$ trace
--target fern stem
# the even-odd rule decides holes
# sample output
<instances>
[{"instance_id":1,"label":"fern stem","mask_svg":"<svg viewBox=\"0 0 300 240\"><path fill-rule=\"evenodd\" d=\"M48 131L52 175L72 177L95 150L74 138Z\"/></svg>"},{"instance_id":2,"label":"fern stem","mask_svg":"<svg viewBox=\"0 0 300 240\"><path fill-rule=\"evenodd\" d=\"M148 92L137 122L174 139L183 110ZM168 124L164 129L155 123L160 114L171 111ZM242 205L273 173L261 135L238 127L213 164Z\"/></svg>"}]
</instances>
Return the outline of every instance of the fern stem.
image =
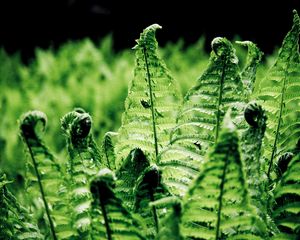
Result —
<instances>
[{"instance_id":1,"label":"fern stem","mask_svg":"<svg viewBox=\"0 0 300 240\"><path fill-rule=\"evenodd\" d=\"M150 75L149 68L148 60L146 54L146 49L147 48L143 47L143 53L145 61L147 74L147 77L149 89L150 100L152 120L153 130L154 138L155 156L155 162L157 162L158 152L157 135L156 127L155 116L153 97L152 87Z\"/></svg>"},{"instance_id":2,"label":"fern stem","mask_svg":"<svg viewBox=\"0 0 300 240\"><path fill-rule=\"evenodd\" d=\"M106 209L105 206L103 196L104 198L102 191L101 193L101 188L98 188L98 192L100 201L100 205L102 213L104 220L107 236L107 240L112 240L112 234L109 224L109 222Z\"/></svg>"},{"instance_id":3,"label":"fern stem","mask_svg":"<svg viewBox=\"0 0 300 240\"><path fill-rule=\"evenodd\" d=\"M49 222L51 234L52 234L53 240L57 240L57 237L55 231L54 225L50 215L50 212L49 207L47 203L43 187L41 182L41 178L39 173L37 164L33 153L30 145L27 139L27 138L24 137L26 144L28 147L29 151L34 167L38 182L39 187L41 194L42 199L44 204L47 217Z\"/></svg>"},{"instance_id":4,"label":"fern stem","mask_svg":"<svg viewBox=\"0 0 300 240\"><path fill-rule=\"evenodd\" d=\"M220 87L218 97L218 101L217 118L216 129L215 138L215 142L216 142L218 138L220 125L221 119L220 120L221 111L220 106L222 102L223 94L223 88L225 72L225 67L227 64L227 60L223 65L222 69L222 73L220 81Z\"/></svg>"},{"instance_id":5,"label":"fern stem","mask_svg":"<svg viewBox=\"0 0 300 240\"><path fill-rule=\"evenodd\" d=\"M106 146L104 152L105 152L105 156L108 168L111 169L112 169L110 164L109 157L107 153ZM106 145L106 142L105 143Z\"/></svg>"},{"instance_id":6,"label":"fern stem","mask_svg":"<svg viewBox=\"0 0 300 240\"><path fill-rule=\"evenodd\" d=\"M156 233L160 232L159 231L159 229L158 218L156 208L155 206L152 206L152 211L155 225ZM149 188L150 198L151 202L154 202L155 201L154 197L153 188L151 187Z\"/></svg>"},{"instance_id":7,"label":"fern stem","mask_svg":"<svg viewBox=\"0 0 300 240\"><path fill-rule=\"evenodd\" d=\"M272 148L272 152L270 161L268 169L267 175L269 182L271 181L270 176L273 163L275 155L275 153L277 149L277 141L279 136L279 132L281 125L281 121L283 109L284 100L284 96L286 88L287 70L288 68L289 70L290 60L290 59L291 54L288 58L288 61L287 66L284 72L285 73L284 76L283 82L281 99L280 104L280 110L276 132L274 143Z\"/></svg>"},{"instance_id":8,"label":"fern stem","mask_svg":"<svg viewBox=\"0 0 300 240\"><path fill-rule=\"evenodd\" d=\"M228 164L228 155L227 153L226 158L225 165L223 170L221 182L220 189L220 195L218 200L219 202L218 210L217 214L217 218L216 233L216 238L214 239L218 240L219 238L219 233L221 218L222 205L222 201L224 190L225 177Z\"/></svg>"}]
</instances>

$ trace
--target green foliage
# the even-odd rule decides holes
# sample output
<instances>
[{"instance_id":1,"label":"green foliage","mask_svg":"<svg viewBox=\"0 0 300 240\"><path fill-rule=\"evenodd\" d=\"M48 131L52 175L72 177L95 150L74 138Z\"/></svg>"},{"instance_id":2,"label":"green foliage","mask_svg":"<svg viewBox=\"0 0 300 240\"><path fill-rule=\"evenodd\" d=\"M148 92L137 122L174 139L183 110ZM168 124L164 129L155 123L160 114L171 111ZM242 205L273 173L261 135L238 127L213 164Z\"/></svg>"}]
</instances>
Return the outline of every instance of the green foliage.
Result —
<instances>
[{"instance_id":1,"label":"green foliage","mask_svg":"<svg viewBox=\"0 0 300 240\"><path fill-rule=\"evenodd\" d=\"M266 190L268 185L267 177L263 170L263 165L261 157L262 143L265 134L267 118L263 109L259 105L254 102L250 102L247 106L244 113L245 119L249 126L247 130L242 134L241 140L241 151L244 164L245 174L247 181L250 199L250 201L256 208L256 212L264 221L268 225L269 231L273 234L277 233L278 231L275 225L269 216L269 212L266 204L268 201L270 196Z\"/></svg>"},{"instance_id":2,"label":"green foliage","mask_svg":"<svg viewBox=\"0 0 300 240\"><path fill-rule=\"evenodd\" d=\"M141 150L137 148L132 150L117 173L117 189L116 189L118 196L122 199L125 206L130 210L141 215L146 226L147 226L147 230L146 234L150 239L154 237L159 230L159 222L164 216L166 211L165 207L159 208L155 206L150 206L151 202L159 200L169 195L168 191L161 180L161 171L155 164L151 164L150 162Z\"/></svg>"},{"instance_id":3,"label":"green foliage","mask_svg":"<svg viewBox=\"0 0 300 240\"><path fill-rule=\"evenodd\" d=\"M105 168L98 172L94 178L91 183L91 191L93 194L94 199L93 202L94 207L102 214L95 220L102 224L97 229L96 236L92 239L105 239L109 240L114 239L126 239L130 240L145 239L141 234L141 230L139 225L130 212L123 207L121 200L116 197L114 192L115 178L114 174L109 169Z\"/></svg>"},{"instance_id":4,"label":"green foliage","mask_svg":"<svg viewBox=\"0 0 300 240\"><path fill-rule=\"evenodd\" d=\"M6 175L1 175L0 180L0 239L6 239L19 240L23 239L26 240L43 239L43 237L35 223L34 224L34 219L30 217L24 208L20 206L16 199L10 192L7 188L6 185L10 183L10 182L6 180Z\"/></svg>"},{"instance_id":5,"label":"green foliage","mask_svg":"<svg viewBox=\"0 0 300 240\"><path fill-rule=\"evenodd\" d=\"M235 127L228 116L224 121L224 125L219 138L212 152L209 154L208 159L204 164L201 172L189 190L183 201L182 226L182 233L186 238L199 239L224 239L228 238L237 239L264 239L266 229L263 222L254 212L249 201L247 186L243 165L240 156L238 138Z\"/></svg>"},{"instance_id":6,"label":"green foliage","mask_svg":"<svg viewBox=\"0 0 300 240\"><path fill-rule=\"evenodd\" d=\"M268 199L265 195L266 177L263 172L261 161L261 152L262 142L265 132L267 119L264 111L261 107L254 102L250 102L247 107L244 114L246 120L249 125L248 129L244 133L242 137L242 141L241 148L242 155L245 165L245 173L247 177L247 181L250 195L256 206L264 213L265 207L265 201Z\"/></svg>"},{"instance_id":7,"label":"green foliage","mask_svg":"<svg viewBox=\"0 0 300 240\"><path fill-rule=\"evenodd\" d=\"M103 154L102 159L104 165L110 169L115 170L116 167L115 164L116 155L115 157L114 147L113 138L116 138L118 134L114 132L107 132L104 136L103 142L102 145L102 150Z\"/></svg>"},{"instance_id":8,"label":"green foliage","mask_svg":"<svg viewBox=\"0 0 300 240\"><path fill-rule=\"evenodd\" d=\"M150 166L150 162L149 161L141 150L137 148L132 150L117 172L116 174L117 178L117 188L116 190L118 195L123 201L126 207L132 210L134 209L134 205L135 199L134 188L139 177L141 173L145 171L146 168Z\"/></svg>"},{"instance_id":9,"label":"green foliage","mask_svg":"<svg viewBox=\"0 0 300 240\"><path fill-rule=\"evenodd\" d=\"M0 170L16 182L7 181L5 175L0 174L0 239L66 239L70 240L169 239L179 240L188 239L298 239L300 234L299 215L299 174L300 145L298 125L299 109L299 51L298 46L300 23L298 15L294 10L294 24L284 41L277 58L273 56L266 56L266 62L261 63L262 53L254 43L248 41L238 42L235 48L227 38L216 37L212 42L212 50L209 60L204 52L204 37L193 45L186 47L182 41L159 49L154 32L161 27L155 23L143 31L134 49L136 58L134 66L133 55L126 51L119 53L113 52L111 38L107 36L98 47L89 40L66 44L57 50L37 50L35 59L27 67L21 63L18 55L10 56L1 50L0 59L4 62L0 67L0 106L2 115L0 121ZM17 130L16 119L29 108L44 110L51 120L47 127L47 134L43 135L48 120L42 111L30 111L22 116ZM18 129L28 152L29 158L24 157L17 134ZM132 79L126 100L125 91L128 79ZM183 94L191 87L182 103L179 85ZM120 122L124 99L126 105ZM173 73L179 84L172 78L169 68ZM196 84L191 81L200 75ZM62 137L61 129L66 141L66 148ZM167 68L162 58L169 64ZM133 79L130 73L134 68ZM61 115L61 128L58 120ZM44 143L49 142L50 149Z\"/></svg>"},{"instance_id":10,"label":"green foliage","mask_svg":"<svg viewBox=\"0 0 300 240\"><path fill-rule=\"evenodd\" d=\"M90 227L92 223L91 208L92 196L88 186L90 180L97 172L100 168L100 155L92 137L91 132L92 119L88 113L81 109L75 109L75 110L65 115L61 121L62 128L66 134L69 154L70 158L68 169L70 178L69 183L69 191L70 193L69 200L74 210L73 215L75 229L77 229L80 239L90 239L91 236Z\"/></svg>"},{"instance_id":11,"label":"green foliage","mask_svg":"<svg viewBox=\"0 0 300 240\"><path fill-rule=\"evenodd\" d=\"M62 188L64 188L64 183L61 177L62 173L59 166L55 161L54 156L49 151L41 139L38 133L39 122L42 124L42 129L45 129L47 119L44 113L37 111L32 111L25 114L20 121L20 130L24 141L27 146L31 160L27 162L26 181L27 179L27 190L32 198L42 199L45 211L53 239L57 239L56 232L54 225L54 220L59 229L61 236L66 236L65 231L71 231L64 226L68 219L61 217L66 204L61 199L60 193Z\"/></svg>"},{"instance_id":12,"label":"green foliage","mask_svg":"<svg viewBox=\"0 0 300 240\"><path fill-rule=\"evenodd\" d=\"M159 229L159 221L164 217L166 210L165 208L159 208L154 205L150 206L150 203L156 201L165 197L169 195L168 191L165 186L162 182L161 177L161 172L159 168L154 164L146 168L140 175L136 182L134 189L135 200L134 205L134 211L140 214L144 221L147 227L147 231L146 236L151 239L158 233Z\"/></svg>"},{"instance_id":13,"label":"green foliage","mask_svg":"<svg viewBox=\"0 0 300 240\"><path fill-rule=\"evenodd\" d=\"M247 98L252 93L254 89L254 85L256 78L257 68L259 64L261 61L262 55L263 55L259 48L253 43L249 41L245 41L241 42L242 41L237 41L237 43L243 46L247 46L248 50L248 53L245 66L241 74L241 78L244 86L244 90L246 93Z\"/></svg>"},{"instance_id":14,"label":"green foliage","mask_svg":"<svg viewBox=\"0 0 300 240\"><path fill-rule=\"evenodd\" d=\"M276 164L279 156L284 153L293 149L299 137L299 124L298 120L299 116L299 98L298 94L300 85L300 65L299 46L300 20L296 11L294 9L294 23L292 28L285 38L275 63L269 71L265 79L261 80L257 96L262 102L262 106L266 109L268 118L268 126L266 132L266 141L264 155L267 160L267 176L272 179L273 167Z\"/></svg>"},{"instance_id":15,"label":"green foliage","mask_svg":"<svg viewBox=\"0 0 300 240\"><path fill-rule=\"evenodd\" d=\"M182 240L184 239L181 234L180 232L181 216L181 206L179 202L177 202L171 207L173 208L171 214L165 218L161 225L162 227L159 232L156 238L158 240L166 240L170 239L177 240Z\"/></svg>"},{"instance_id":16,"label":"green foliage","mask_svg":"<svg viewBox=\"0 0 300 240\"><path fill-rule=\"evenodd\" d=\"M157 162L157 157L162 148L167 145L169 132L175 125L177 111L181 98L177 84L171 76L163 61L159 57L157 53L157 43L155 37L155 31L161 27L155 24L145 29L141 35L134 48L136 53L136 62L133 79L129 86L128 95L125 102L125 111L122 117L122 125L119 130L118 141L116 145L117 159L117 164L119 167L127 157L130 151L135 148L139 148L148 156L150 161L154 163Z\"/></svg>"},{"instance_id":17,"label":"green foliage","mask_svg":"<svg viewBox=\"0 0 300 240\"><path fill-rule=\"evenodd\" d=\"M274 193L275 201L273 216L278 227L282 232L276 239L284 238L285 239L297 239L297 235L299 238L300 232L300 184L300 177L299 173L300 169L300 155L297 155L291 160L285 173L284 173L280 182L276 188Z\"/></svg>"},{"instance_id":18,"label":"green foliage","mask_svg":"<svg viewBox=\"0 0 300 240\"><path fill-rule=\"evenodd\" d=\"M181 112L178 117L176 126L173 130L171 136L170 144L166 150L161 153L159 163L163 169L165 181L173 194L178 195L184 195L188 186L195 177L206 153L209 147L213 145L218 137L221 122L225 113L229 107L233 107L239 113L243 107L243 86L239 75L238 60L232 45L226 38L215 38L212 42L212 51L209 65L207 69L198 80L196 85L189 91L185 97Z\"/></svg>"}]
</instances>

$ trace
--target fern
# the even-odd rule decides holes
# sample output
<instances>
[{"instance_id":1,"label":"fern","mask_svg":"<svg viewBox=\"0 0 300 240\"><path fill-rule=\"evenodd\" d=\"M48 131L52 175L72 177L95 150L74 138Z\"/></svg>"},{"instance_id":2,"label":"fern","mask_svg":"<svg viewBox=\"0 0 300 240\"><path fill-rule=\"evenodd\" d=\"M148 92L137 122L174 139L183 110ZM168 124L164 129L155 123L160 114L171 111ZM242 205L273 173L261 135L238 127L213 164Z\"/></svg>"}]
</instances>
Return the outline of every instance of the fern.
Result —
<instances>
[{"instance_id":1,"label":"fern","mask_svg":"<svg viewBox=\"0 0 300 240\"><path fill-rule=\"evenodd\" d=\"M282 233L274 237L274 239L298 239L300 235L300 177L299 173L300 169L300 155L296 155L290 162L287 170L283 175L281 180L279 184L276 188L274 194L275 200L275 204L273 213L273 217L278 227Z\"/></svg>"},{"instance_id":2,"label":"fern","mask_svg":"<svg viewBox=\"0 0 300 240\"><path fill-rule=\"evenodd\" d=\"M140 148L153 163L157 162L157 157L162 148L167 145L169 132L175 125L178 105L181 99L177 84L171 76L163 61L159 57L157 53L157 43L155 37L155 30L162 28L158 25L154 24L145 29L141 35L134 48L136 52L136 64L134 72L134 77L129 87L128 94L125 103L125 111L122 116L122 125L119 131L118 140L116 145L117 161L117 166L120 166L127 157L130 151L135 148Z\"/></svg>"},{"instance_id":3,"label":"fern","mask_svg":"<svg viewBox=\"0 0 300 240\"><path fill-rule=\"evenodd\" d=\"M114 151L114 146L112 138L116 138L118 134L114 132L107 132L104 137L104 139L102 145L103 156L102 161L105 166L112 170L116 169L115 168L115 161L116 157Z\"/></svg>"},{"instance_id":4,"label":"fern","mask_svg":"<svg viewBox=\"0 0 300 240\"><path fill-rule=\"evenodd\" d=\"M224 121L224 127L220 134L218 141L209 156L209 160L205 162L199 175L185 197L183 202L182 223L181 232L186 238L197 239L225 239L230 237L230 239L264 239L265 229L264 223L257 217L249 203L247 185L243 170L243 166L240 158L237 133L234 125L228 115Z\"/></svg>"},{"instance_id":5,"label":"fern","mask_svg":"<svg viewBox=\"0 0 300 240\"><path fill-rule=\"evenodd\" d=\"M220 129L220 125L226 110L231 106L238 111L234 112L241 112L243 108L243 86L239 74L238 61L231 43L226 38L215 38L212 42L212 50L210 61L208 68L199 79L195 87L192 88L185 97L183 107L178 119L178 123L172 132L170 144L166 150L161 153L159 163L162 168L164 176L164 180L173 194L178 195L182 195L186 192L191 181L197 174L208 148L213 145L218 137Z\"/></svg>"},{"instance_id":6,"label":"fern","mask_svg":"<svg viewBox=\"0 0 300 240\"><path fill-rule=\"evenodd\" d=\"M92 120L89 114L80 109L76 109L63 117L61 121L62 127L66 135L68 144L68 149L70 157L69 167L70 181L70 201L74 209L73 216L75 229L76 228L81 239L90 239L91 235L90 234L92 220L91 213L91 208L92 196L88 186L90 180L97 172L100 167L99 157L100 155L99 151L96 149L96 145L91 134L91 130Z\"/></svg>"},{"instance_id":7,"label":"fern","mask_svg":"<svg viewBox=\"0 0 300 240\"><path fill-rule=\"evenodd\" d=\"M27 160L27 191L31 193L32 197L36 193L36 197L40 197L43 202L47 219L49 223L51 235L52 235L53 239L57 239L57 235L54 224L54 216L57 212L54 211L53 207L56 206L56 210L60 211L61 203L60 199L57 195L63 186L63 181L61 179L62 174L59 165L56 163L54 158L42 141L38 134L38 125L40 121L42 125L43 130L46 125L47 119L44 113L37 111L32 111L23 115L20 121L20 126L21 134L30 154L31 162ZM63 213L57 215L57 225L66 225L62 222L68 222ZM63 232L60 234L65 235ZM64 231L63 227L61 231Z\"/></svg>"},{"instance_id":8,"label":"fern","mask_svg":"<svg viewBox=\"0 0 300 240\"><path fill-rule=\"evenodd\" d=\"M162 221L161 228L156 238L158 240L170 240L168 239L177 240L182 240L184 239L181 234L180 232L181 216L181 203L177 201L177 202L172 205L172 212Z\"/></svg>"},{"instance_id":9,"label":"fern","mask_svg":"<svg viewBox=\"0 0 300 240\"><path fill-rule=\"evenodd\" d=\"M300 239L300 176L300 124L297 120L300 116L300 62L299 49L300 18L294 9L294 25L284 40L276 61L262 81L255 83L257 69L263 54L254 43L247 41L237 43L248 48L246 63L242 71L239 70L238 59L231 43L225 38L218 37L213 40L209 64L196 83L187 93L180 110L181 97L177 84L159 55L155 33L161 26L154 24L145 29L134 47L136 59L133 79L130 83L119 133L107 132L104 137L100 152L92 133L92 117L84 110L78 107L61 118L61 126L66 137L69 160L65 166L60 165L44 143L41 134L45 129L47 118L42 112L32 111L24 114L20 122L20 131L31 157L27 160L26 181L28 197L21 196L22 192L15 190L17 199L8 189L9 181L0 174L0 239L18 240L22 239L117 240L146 240L249 239ZM115 80L114 70L128 76L122 72L128 65L127 58L111 69L109 65L116 64L111 58L108 62L103 60L110 52L97 53L92 43L86 40L83 50L70 62L64 60L77 51L77 46L71 45L62 51L60 63L63 67L53 75L52 81L71 88L75 96L69 96L62 91L61 96L70 105L83 105L100 116L95 133L97 138L109 128L113 129L118 115L113 112L120 107L104 98L111 93L88 79L89 65L101 66L101 75L92 73L92 78ZM40 89L43 98L48 85L43 86L43 78L55 70L55 55L39 51L40 59L32 70L21 69L23 77L27 82L17 88L22 90L31 76L38 72L35 89ZM196 62L195 48L190 48L185 55L190 59L180 66L175 62L183 56L180 52L183 45L179 44L173 54L171 46L162 53L173 62L174 71L190 72L189 67L198 66L183 78L190 79L207 61ZM32 105L31 96L34 92L30 91L21 96L9 87L4 86L8 93L0 97L6 115L10 112L6 109L21 110L12 108L14 97L26 98ZM6 157L9 140L5 138L8 120L0 119L0 147L1 169L5 171L15 165L10 163L2 169L2 156ZM79 81L85 85L82 104L77 98ZM68 74L69 69L84 62L84 69L80 68L76 74ZM56 99L48 106L57 107L56 113L60 114L64 104L59 104ZM95 98L91 93L101 89L104 93ZM107 117L102 118L102 104L108 112ZM18 203L17 198L27 205L31 213ZM119 83L120 97L125 84L123 80ZM249 101L256 97L265 110L259 105ZM57 150L61 150L61 140L56 143ZM87 56L92 56L97 61L91 62ZM9 158L21 159L20 154ZM104 81L109 86L112 81Z\"/></svg>"},{"instance_id":10,"label":"fern","mask_svg":"<svg viewBox=\"0 0 300 240\"><path fill-rule=\"evenodd\" d=\"M264 111L260 106L254 102L250 102L246 108L244 113L245 119L249 125L248 129L243 133L241 141L241 154L244 165L248 188L251 202L256 208L257 213L264 221L267 225L272 235L278 232L276 226L269 216L266 202L268 202L270 197L266 191L267 187L267 177L263 169L262 165L263 165L261 157L262 143L265 134L267 118Z\"/></svg>"},{"instance_id":11,"label":"fern","mask_svg":"<svg viewBox=\"0 0 300 240\"><path fill-rule=\"evenodd\" d=\"M262 105L266 110L269 121L268 122L266 134L265 158L267 159L267 174L270 181L274 176L272 177L274 163L276 164L279 156L288 151L294 147L300 135L299 124L298 120L299 116L299 105L300 73L300 62L298 40L299 42L300 24L299 16L294 9L294 23L292 29L287 35L284 40L276 61L269 71L265 79L262 80L258 91L258 96L261 101L262 99Z\"/></svg>"},{"instance_id":12,"label":"fern","mask_svg":"<svg viewBox=\"0 0 300 240\"><path fill-rule=\"evenodd\" d=\"M135 200L134 205L134 212L139 213L143 219L147 227L147 232L146 236L151 239L159 232L159 224L160 226L159 220L164 217L166 212L166 208L158 208L154 205L150 206L150 203L156 201L165 197L169 195L169 193L166 187L162 182L161 177L161 170L155 165L151 165L145 169L141 174L137 180L134 189Z\"/></svg>"},{"instance_id":13,"label":"fern","mask_svg":"<svg viewBox=\"0 0 300 240\"><path fill-rule=\"evenodd\" d=\"M164 185L161 181L161 173L156 165L151 165L151 163L140 149L135 149L130 152L127 158L123 163L122 167L117 172L117 178L118 176L116 192L118 196L122 199L125 206L130 210L139 213L143 218L143 220L147 226L147 236L151 238L158 232L159 226L159 221L164 215L165 208L157 209L157 206L150 206L151 202L161 199L168 195L168 193Z\"/></svg>"},{"instance_id":14,"label":"fern","mask_svg":"<svg viewBox=\"0 0 300 240\"><path fill-rule=\"evenodd\" d=\"M261 152L262 142L266 128L266 121L267 119L265 113L260 106L253 102L247 105L247 107L245 110L245 118L248 124L249 124L249 128L245 132L242 137L241 145L241 149L243 161L245 165L245 172L246 174L249 192L251 197L256 203L255 205L261 210L263 210L264 202L266 199L264 186L266 184L261 164Z\"/></svg>"},{"instance_id":15,"label":"fern","mask_svg":"<svg viewBox=\"0 0 300 240\"><path fill-rule=\"evenodd\" d=\"M253 93L255 80L256 80L256 76L257 68L261 61L263 53L260 50L254 43L249 41L244 41L242 42L240 41L235 42L237 43L248 48L248 53L245 66L241 74L241 79L243 83L244 87L245 94L247 98Z\"/></svg>"},{"instance_id":16,"label":"fern","mask_svg":"<svg viewBox=\"0 0 300 240\"><path fill-rule=\"evenodd\" d=\"M145 169L151 165L149 161L141 150L137 148L132 150L120 168L116 173L117 180L116 182L117 186L116 191L118 197L122 199L124 206L131 210L135 209L134 208L134 204L135 200L134 188L139 177L145 170Z\"/></svg>"},{"instance_id":17,"label":"fern","mask_svg":"<svg viewBox=\"0 0 300 240\"><path fill-rule=\"evenodd\" d=\"M115 178L114 174L110 170L106 168L99 171L92 181L91 186L91 191L93 194L93 204L94 208L99 210L98 218L95 218L94 221L99 221L100 225L98 223L98 226L95 237L92 239L107 239L105 240L120 239L129 240L146 239L140 234L141 230L137 222L130 213L123 207L120 199L115 196L114 190Z\"/></svg>"},{"instance_id":18,"label":"fern","mask_svg":"<svg viewBox=\"0 0 300 240\"><path fill-rule=\"evenodd\" d=\"M295 155L295 154L299 154L299 150L297 145L296 148L292 151L294 152L287 152L281 155L278 160L277 169L276 173L278 177L277 180L280 181L282 177L282 176L286 171L288 167L289 162L290 162ZM298 146L299 142L299 140L297 144Z\"/></svg>"},{"instance_id":19,"label":"fern","mask_svg":"<svg viewBox=\"0 0 300 240\"><path fill-rule=\"evenodd\" d=\"M16 240L31 240L40 239L40 240L44 239L43 235L40 232L37 226L29 216L25 209L19 205L16 199L10 192L7 188L6 185L10 183L10 182L6 180L6 176L2 175L0 178L0 239L7 240L5 239Z\"/></svg>"},{"instance_id":20,"label":"fern","mask_svg":"<svg viewBox=\"0 0 300 240\"><path fill-rule=\"evenodd\" d=\"M165 216L166 207L158 208L154 205L150 206L152 202L162 199L169 194L165 186L161 181L161 172L157 166L150 163L150 162L140 149L133 149L130 153L117 173L118 178L116 192L118 196L122 199L124 204L128 209L141 215L147 227L147 232L146 234L151 240L159 230L159 220Z\"/></svg>"}]
</instances>

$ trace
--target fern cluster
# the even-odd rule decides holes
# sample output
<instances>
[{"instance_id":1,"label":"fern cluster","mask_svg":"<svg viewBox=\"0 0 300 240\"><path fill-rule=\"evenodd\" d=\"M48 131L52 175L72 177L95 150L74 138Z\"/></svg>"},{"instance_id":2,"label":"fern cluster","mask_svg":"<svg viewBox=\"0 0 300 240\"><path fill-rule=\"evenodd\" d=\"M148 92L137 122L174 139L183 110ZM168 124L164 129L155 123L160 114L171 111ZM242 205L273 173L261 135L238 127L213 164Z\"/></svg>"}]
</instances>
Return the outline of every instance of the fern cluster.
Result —
<instances>
[{"instance_id":1,"label":"fern cluster","mask_svg":"<svg viewBox=\"0 0 300 240\"><path fill-rule=\"evenodd\" d=\"M237 43L248 48L247 62L241 71L234 45L225 38L217 37L211 43L212 50L207 68L183 99L180 94L179 86L159 55L155 32L162 27L156 24L150 26L143 31L134 49L136 56L134 75L129 87L120 129L117 133L111 132L106 133L99 149L92 131L94 123L90 114L78 107L61 118L61 128L65 136L68 153L67 162L52 154L42 137L47 121L46 115L39 111L30 111L20 118L20 132L29 154L26 166L26 186L27 206L23 207L6 187L10 183L3 174L0 179L0 239L88 239L137 239L150 240L216 239L299 239L300 233L300 177L299 124L300 100L299 96L300 78L300 61L299 48L300 18L295 10L293 27L284 40L275 63L266 74L265 78L256 83L256 73L263 54L254 43L247 41Z\"/></svg>"}]
</instances>

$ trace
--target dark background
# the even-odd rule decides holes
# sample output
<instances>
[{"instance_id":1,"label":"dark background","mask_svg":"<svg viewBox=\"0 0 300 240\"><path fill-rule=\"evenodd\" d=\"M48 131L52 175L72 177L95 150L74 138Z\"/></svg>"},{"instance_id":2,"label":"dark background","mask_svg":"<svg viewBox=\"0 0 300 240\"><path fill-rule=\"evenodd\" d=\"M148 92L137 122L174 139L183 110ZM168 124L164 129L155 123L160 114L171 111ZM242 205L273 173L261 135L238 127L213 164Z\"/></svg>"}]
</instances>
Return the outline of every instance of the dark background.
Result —
<instances>
[{"instance_id":1,"label":"dark background","mask_svg":"<svg viewBox=\"0 0 300 240\"><path fill-rule=\"evenodd\" d=\"M24 0L8 0L0 2L0 43L9 53L20 52L25 61L33 56L35 47L47 48L51 46L55 48L65 41L89 37L96 41L109 33L113 33L115 50L126 48L131 48L142 29L153 23L158 23L164 27L158 34L159 45L163 45L168 41L175 41L182 37L187 44L195 42L203 33L207 38L206 50L209 50L209 43L215 36L225 36L230 39L238 34L243 40L253 40L266 53L271 53L275 46L280 45L283 38L292 25L292 9L300 10L300 0L275 0L271 1L265 0L240 1L226 0L213 1L189 0L177 0L169 1L159 0L146 1L142 0L138 3L133 1L73 0L42 0L38 1Z\"/></svg>"}]
</instances>

